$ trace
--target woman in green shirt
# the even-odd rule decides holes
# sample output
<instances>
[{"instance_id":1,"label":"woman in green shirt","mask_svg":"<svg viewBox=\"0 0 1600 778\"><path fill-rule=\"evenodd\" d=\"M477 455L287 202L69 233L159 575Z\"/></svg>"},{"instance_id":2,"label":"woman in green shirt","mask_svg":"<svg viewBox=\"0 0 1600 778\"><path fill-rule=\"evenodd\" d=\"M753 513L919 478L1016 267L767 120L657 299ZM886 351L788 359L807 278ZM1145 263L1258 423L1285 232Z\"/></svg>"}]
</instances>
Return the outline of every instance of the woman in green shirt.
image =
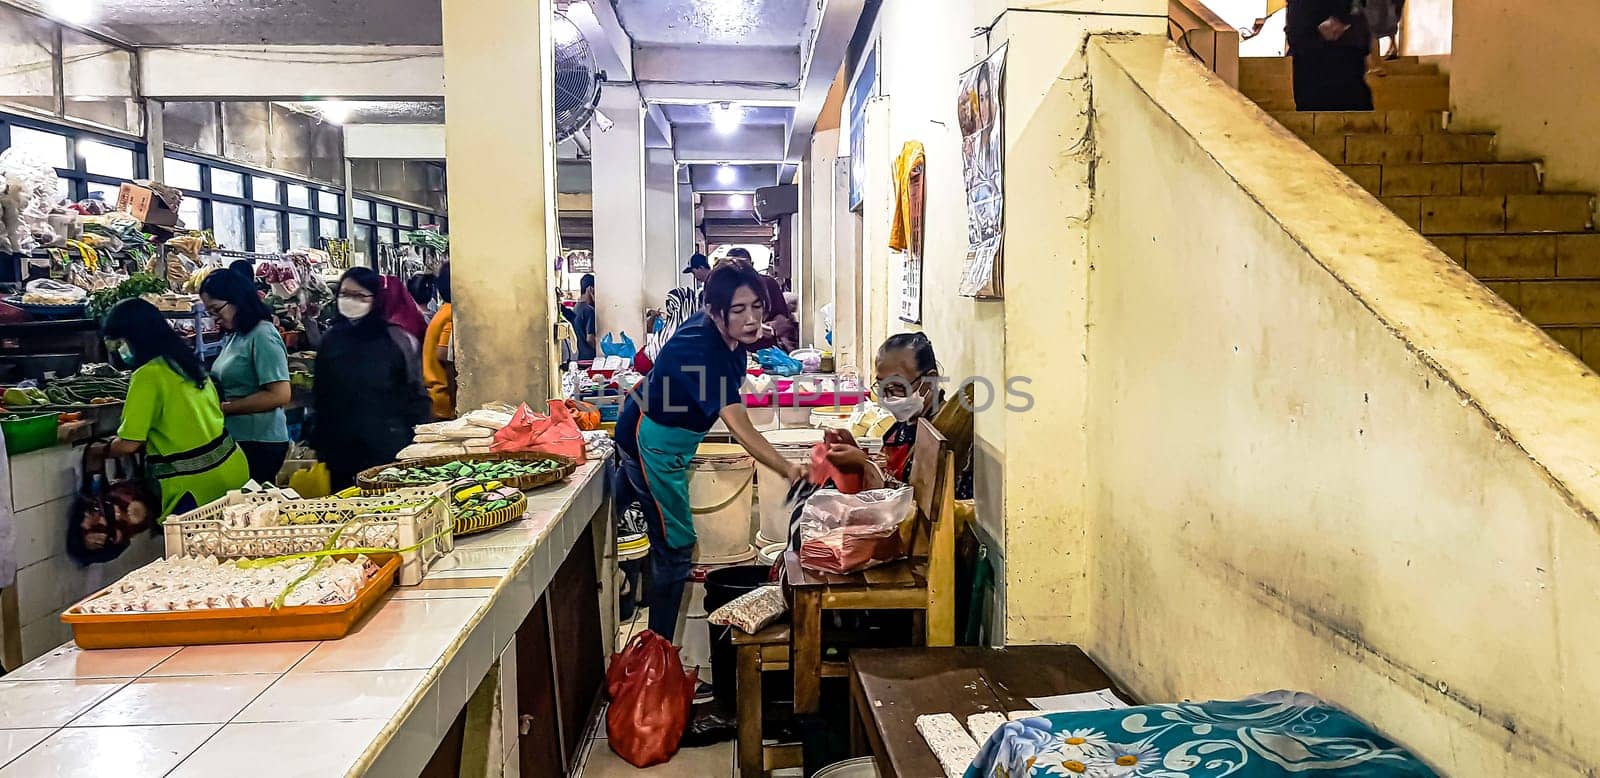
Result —
<instances>
[{"instance_id":1,"label":"woman in green shirt","mask_svg":"<svg viewBox=\"0 0 1600 778\"><path fill-rule=\"evenodd\" d=\"M260 298L250 280L235 272L217 271L207 276L200 289L201 301L227 334L210 373L221 397L226 429L247 457L251 478L261 484L275 483L290 445L284 408L290 403L291 393L286 347L272 319L271 311Z\"/></svg>"},{"instance_id":2,"label":"woman in green shirt","mask_svg":"<svg viewBox=\"0 0 1600 778\"><path fill-rule=\"evenodd\" d=\"M108 349L133 371L117 437L111 444L112 455L125 456L144 450L149 474L159 483L162 518L204 505L245 484L250 474L245 456L225 430L217 392L193 350L174 331L153 304L137 298L118 303L109 311L102 326Z\"/></svg>"}]
</instances>

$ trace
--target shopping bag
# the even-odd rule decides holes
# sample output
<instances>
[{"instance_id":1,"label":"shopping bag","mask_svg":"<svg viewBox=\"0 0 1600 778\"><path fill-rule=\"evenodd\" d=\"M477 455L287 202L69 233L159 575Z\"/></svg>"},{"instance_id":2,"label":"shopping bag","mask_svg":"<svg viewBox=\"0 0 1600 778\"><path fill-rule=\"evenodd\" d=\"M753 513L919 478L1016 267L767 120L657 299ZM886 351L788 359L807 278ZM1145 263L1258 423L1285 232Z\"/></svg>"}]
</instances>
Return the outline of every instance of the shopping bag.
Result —
<instances>
[{"instance_id":1,"label":"shopping bag","mask_svg":"<svg viewBox=\"0 0 1600 778\"><path fill-rule=\"evenodd\" d=\"M601 417L599 409L595 404L584 401L568 399L564 403L573 417L580 431L589 431L601 429Z\"/></svg>"},{"instance_id":2,"label":"shopping bag","mask_svg":"<svg viewBox=\"0 0 1600 778\"><path fill-rule=\"evenodd\" d=\"M66 548L69 556L84 565L108 562L116 558L129 547L132 538L154 527L160 504L149 487L139 457L120 462L111 456L108 442L100 441L85 446L80 487L69 515Z\"/></svg>"},{"instance_id":3,"label":"shopping bag","mask_svg":"<svg viewBox=\"0 0 1600 778\"><path fill-rule=\"evenodd\" d=\"M606 356L613 356L631 360L637 352L635 344L624 331L621 335L621 341L617 343L612 333L607 333L602 339L600 344L602 354Z\"/></svg>"},{"instance_id":4,"label":"shopping bag","mask_svg":"<svg viewBox=\"0 0 1600 778\"><path fill-rule=\"evenodd\" d=\"M327 466L323 463L319 462L306 469L299 470L291 474L288 480L289 488L296 492L304 498L309 499L314 499L328 496L332 492L331 485L331 478Z\"/></svg>"},{"instance_id":5,"label":"shopping bag","mask_svg":"<svg viewBox=\"0 0 1600 778\"><path fill-rule=\"evenodd\" d=\"M698 677L698 670L684 671L678 648L656 633L647 630L637 635L621 652L613 656L606 675L607 691L611 700L606 716L608 744L616 754L638 769L665 763L675 755L688 723Z\"/></svg>"},{"instance_id":6,"label":"shopping bag","mask_svg":"<svg viewBox=\"0 0 1600 778\"><path fill-rule=\"evenodd\" d=\"M581 432L563 400L552 400L548 402L549 416L536 413L525 403L519 406L510 423L495 434L491 450L495 452L540 452L566 457L580 464L584 463L586 444Z\"/></svg>"},{"instance_id":7,"label":"shopping bag","mask_svg":"<svg viewBox=\"0 0 1600 778\"><path fill-rule=\"evenodd\" d=\"M776 347L769 347L758 351L755 356L764 371L782 376L793 376L802 372L803 366L799 361L791 357L781 349Z\"/></svg>"},{"instance_id":8,"label":"shopping bag","mask_svg":"<svg viewBox=\"0 0 1600 778\"><path fill-rule=\"evenodd\" d=\"M867 490L854 495L846 495L834 490L820 490L808 498L794 527L791 543L797 546L800 564L807 569L836 574L848 574L902 558L909 552L916 508L911 487L896 489Z\"/></svg>"}]
</instances>

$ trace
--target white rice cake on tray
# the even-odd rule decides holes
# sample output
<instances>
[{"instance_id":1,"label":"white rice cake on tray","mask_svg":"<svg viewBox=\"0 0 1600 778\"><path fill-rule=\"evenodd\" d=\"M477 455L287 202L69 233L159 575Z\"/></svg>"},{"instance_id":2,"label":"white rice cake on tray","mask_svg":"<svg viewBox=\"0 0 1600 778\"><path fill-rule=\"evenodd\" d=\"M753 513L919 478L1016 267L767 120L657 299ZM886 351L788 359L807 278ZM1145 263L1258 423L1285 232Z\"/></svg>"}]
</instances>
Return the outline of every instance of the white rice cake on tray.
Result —
<instances>
[{"instance_id":1,"label":"white rice cake on tray","mask_svg":"<svg viewBox=\"0 0 1600 778\"><path fill-rule=\"evenodd\" d=\"M954 716L948 713L920 715L914 724L940 763L947 778L961 778L978 754L979 746Z\"/></svg>"},{"instance_id":2,"label":"white rice cake on tray","mask_svg":"<svg viewBox=\"0 0 1600 778\"><path fill-rule=\"evenodd\" d=\"M1008 721L1005 713L995 712L983 712L970 715L967 720L967 726L974 740L980 745L985 744L996 731Z\"/></svg>"}]
</instances>

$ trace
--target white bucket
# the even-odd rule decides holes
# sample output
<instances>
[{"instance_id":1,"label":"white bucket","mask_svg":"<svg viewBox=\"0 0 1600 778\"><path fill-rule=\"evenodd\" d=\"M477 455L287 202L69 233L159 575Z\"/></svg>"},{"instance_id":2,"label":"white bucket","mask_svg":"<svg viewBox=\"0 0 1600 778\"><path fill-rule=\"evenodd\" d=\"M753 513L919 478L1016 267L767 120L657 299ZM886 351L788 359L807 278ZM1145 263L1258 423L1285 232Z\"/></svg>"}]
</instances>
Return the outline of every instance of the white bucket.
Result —
<instances>
[{"instance_id":1,"label":"white bucket","mask_svg":"<svg viewBox=\"0 0 1600 778\"><path fill-rule=\"evenodd\" d=\"M790 515L784 504L790 485L785 475L772 470L758 463L757 470L759 497L760 529L758 537L768 543L774 543L785 540L788 536ZM809 460L811 448L823 439L823 431L814 429L785 429L762 434L786 460L792 463L800 463Z\"/></svg>"},{"instance_id":2,"label":"white bucket","mask_svg":"<svg viewBox=\"0 0 1600 778\"><path fill-rule=\"evenodd\" d=\"M814 774L814 778L877 778L880 774L876 767L874 757L863 757L835 763L823 768Z\"/></svg>"},{"instance_id":3,"label":"white bucket","mask_svg":"<svg viewBox=\"0 0 1600 778\"><path fill-rule=\"evenodd\" d=\"M809 422L811 426L824 429L848 429L850 420L854 412L854 406L827 406L810 409Z\"/></svg>"},{"instance_id":4,"label":"white bucket","mask_svg":"<svg viewBox=\"0 0 1600 778\"><path fill-rule=\"evenodd\" d=\"M688 483L688 494L697 540L694 562L698 564L725 564L746 561L754 557L755 549L751 544L750 519L752 505L755 462L742 447L734 444L702 444L691 461Z\"/></svg>"},{"instance_id":5,"label":"white bucket","mask_svg":"<svg viewBox=\"0 0 1600 778\"><path fill-rule=\"evenodd\" d=\"M758 552L757 559L761 564L769 566L775 564L779 556L784 553L787 546L787 542L775 542L769 544L763 545ZM758 539L764 540L765 539L758 536Z\"/></svg>"},{"instance_id":6,"label":"white bucket","mask_svg":"<svg viewBox=\"0 0 1600 778\"><path fill-rule=\"evenodd\" d=\"M685 596L687 603L683 610L678 642L682 649L680 658L684 667L701 667L700 680L709 682L711 645L708 620L704 604L705 586L704 581L691 579L686 583Z\"/></svg>"}]
</instances>

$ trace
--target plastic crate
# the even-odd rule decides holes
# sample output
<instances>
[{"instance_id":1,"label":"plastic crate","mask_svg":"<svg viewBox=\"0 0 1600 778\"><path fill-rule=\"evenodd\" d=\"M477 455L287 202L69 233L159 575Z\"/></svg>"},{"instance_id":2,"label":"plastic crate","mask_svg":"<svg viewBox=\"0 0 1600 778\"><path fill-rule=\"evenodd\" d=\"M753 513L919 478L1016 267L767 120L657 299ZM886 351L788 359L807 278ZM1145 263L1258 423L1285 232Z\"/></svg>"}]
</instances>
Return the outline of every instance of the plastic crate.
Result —
<instances>
[{"instance_id":1,"label":"plastic crate","mask_svg":"<svg viewBox=\"0 0 1600 778\"><path fill-rule=\"evenodd\" d=\"M32 416L12 415L0 418L0 430L2 430L7 454L13 456L44 449L56 445L57 439L58 413L46 413Z\"/></svg>"},{"instance_id":2,"label":"plastic crate","mask_svg":"<svg viewBox=\"0 0 1600 778\"><path fill-rule=\"evenodd\" d=\"M231 558L262 558L324 549L333 534L344 527L337 546L342 548L410 549L422 542L421 547L401 553L400 586L418 585L431 565L453 549L454 537L445 487L403 488L379 495L347 498L302 499L278 490L257 493L229 492L225 497L180 516L169 517L164 524L166 554ZM224 509L239 504L257 505L272 501L279 502L279 515L312 512L334 512L347 519L347 523L297 524L267 527L226 527L223 518ZM414 507L385 510L408 504Z\"/></svg>"}]
</instances>

